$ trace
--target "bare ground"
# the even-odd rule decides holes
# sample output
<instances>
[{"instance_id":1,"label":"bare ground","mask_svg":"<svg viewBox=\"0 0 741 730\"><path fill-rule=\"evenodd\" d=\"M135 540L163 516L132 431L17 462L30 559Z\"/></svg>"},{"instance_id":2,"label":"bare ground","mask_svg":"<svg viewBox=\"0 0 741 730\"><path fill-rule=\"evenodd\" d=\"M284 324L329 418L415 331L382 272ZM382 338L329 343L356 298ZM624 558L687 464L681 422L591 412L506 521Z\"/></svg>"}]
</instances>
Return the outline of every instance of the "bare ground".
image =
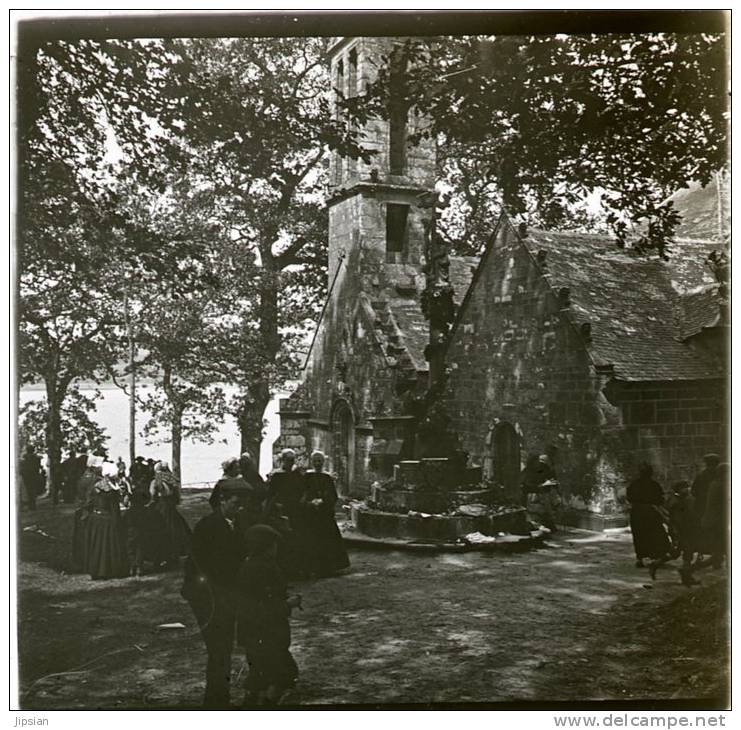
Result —
<instances>
[{"instance_id":1,"label":"bare ground","mask_svg":"<svg viewBox=\"0 0 741 730\"><path fill-rule=\"evenodd\" d=\"M554 536L542 549L520 554L484 553L432 554L362 549L351 550L352 569L345 575L295 585L304 598L304 611L293 614L293 650L302 675L290 701L297 705L432 703L581 703L591 700L706 700L714 707L727 707L729 672L727 575L724 570L703 574L701 587L681 587L674 569L660 573L655 583L634 566L630 535L571 530ZM18 602L21 705L24 709L70 709L197 708L202 698L206 653L187 604L179 596L179 571L129 579L93 582L86 576L67 574L73 508L42 505L37 512L21 514ZM203 494L187 495L183 510L192 524L209 509ZM180 621L186 630L157 631L158 624ZM234 652L234 683L238 685L243 659ZM242 692L235 686L232 699L238 703Z\"/></svg>"}]
</instances>

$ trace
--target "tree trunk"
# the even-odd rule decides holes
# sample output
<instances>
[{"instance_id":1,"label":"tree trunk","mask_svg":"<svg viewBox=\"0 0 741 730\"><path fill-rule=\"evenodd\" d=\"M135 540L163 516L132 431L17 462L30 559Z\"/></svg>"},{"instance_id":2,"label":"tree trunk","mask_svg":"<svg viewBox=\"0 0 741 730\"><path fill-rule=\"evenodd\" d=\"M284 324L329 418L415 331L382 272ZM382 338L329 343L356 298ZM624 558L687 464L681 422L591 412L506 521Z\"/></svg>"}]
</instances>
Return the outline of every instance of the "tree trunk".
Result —
<instances>
[{"instance_id":1,"label":"tree trunk","mask_svg":"<svg viewBox=\"0 0 741 730\"><path fill-rule=\"evenodd\" d=\"M179 483L181 479L181 464L182 420L184 411L184 407L173 386L172 377L172 366L166 363L163 367L163 389L169 401L172 408L171 435L172 462L171 466L172 472Z\"/></svg>"},{"instance_id":2,"label":"tree trunk","mask_svg":"<svg viewBox=\"0 0 741 730\"><path fill-rule=\"evenodd\" d=\"M240 445L241 453L248 452L252 455L259 470L260 467L260 454L263 426L263 415L270 398L270 390L268 380L262 378L251 384L243 401L238 420L238 425L240 432Z\"/></svg>"},{"instance_id":3,"label":"tree trunk","mask_svg":"<svg viewBox=\"0 0 741 730\"><path fill-rule=\"evenodd\" d=\"M173 475L178 482L181 483L181 453L182 431L182 418L183 414L182 409L176 408L173 412L173 417L171 427L172 470Z\"/></svg>"},{"instance_id":4,"label":"tree trunk","mask_svg":"<svg viewBox=\"0 0 741 730\"><path fill-rule=\"evenodd\" d=\"M253 454L258 470L260 467L260 447L262 439L264 413L271 399L271 376L270 371L274 366L280 346L280 338L278 328L278 296L280 272L276 270L276 262L271 252L271 244L261 245L261 255L263 270L260 285L259 329L264 360L263 375L250 385L239 416L238 423L240 431L242 452L249 451ZM273 240L268 235L264 240Z\"/></svg>"},{"instance_id":5,"label":"tree trunk","mask_svg":"<svg viewBox=\"0 0 741 730\"><path fill-rule=\"evenodd\" d=\"M62 487L61 453L62 449L61 416L61 406L64 399L64 391L60 395L59 388L47 381L46 385L48 412L45 434L46 442L46 450L48 461L47 486L54 504L58 504L60 494Z\"/></svg>"},{"instance_id":6,"label":"tree trunk","mask_svg":"<svg viewBox=\"0 0 741 730\"><path fill-rule=\"evenodd\" d=\"M125 287L123 297L125 326L128 343L128 348L129 386L130 390L129 397L129 458L130 466L134 464L136 456L136 383L135 360L135 344L132 325L129 313L128 287Z\"/></svg>"}]
</instances>

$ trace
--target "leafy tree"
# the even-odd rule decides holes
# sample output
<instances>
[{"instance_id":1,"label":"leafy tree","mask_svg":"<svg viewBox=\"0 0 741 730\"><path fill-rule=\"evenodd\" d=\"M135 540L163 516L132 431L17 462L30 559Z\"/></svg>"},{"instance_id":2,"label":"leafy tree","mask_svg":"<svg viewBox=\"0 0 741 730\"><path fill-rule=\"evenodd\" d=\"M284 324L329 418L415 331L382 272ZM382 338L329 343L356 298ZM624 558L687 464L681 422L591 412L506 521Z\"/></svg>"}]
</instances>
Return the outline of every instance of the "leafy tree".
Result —
<instances>
[{"instance_id":1,"label":"leafy tree","mask_svg":"<svg viewBox=\"0 0 741 730\"><path fill-rule=\"evenodd\" d=\"M153 280L170 281L174 290L190 288L198 275L198 240L193 247L193 237L153 226L143 203L166 184L169 167L165 160L179 161L165 126L172 102L162 92L169 57L161 42L111 41L81 41L75 42L21 43L18 66L19 129L18 288L20 382L44 381L48 405L45 443L50 466L50 483L55 499L60 482L59 466L62 443L61 409L71 384L78 379L96 379L111 371L121 354L123 302L133 283Z\"/></svg>"},{"instance_id":2,"label":"leafy tree","mask_svg":"<svg viewBox=\"0 0 741 730\"><path fill-rule=\"evenodd\" d=\"M240 313L223 332L219 368L244 389L237 413L243 448L259 452L263 424L262 417L273 390L292 374L296 357L290 348L301 322L316 312L318 293L322 291L326 258L326 214L321 196L324 190L323 160L328 147L350 154L360 154L350 126L332 114L323 55L325 40L308 38L276 38L272 39L208 39L181 41L171 49L178 57L169 87L179 106L183 145L191 156L196 185L213 193L217 212L233 243L228 252L236 267L231 280L231 297Z\"/></svg>"},{"instance_id":3,"label":"leafy tree","mask_svg":"<svg viewBox=\"0 0 741 730\"><path fill-rule=\"evenodd\" d=\"M694 179L704 184L727 162L728 101L726 85L725 39L723 35L650 33L625 35L549 36L436 39L411 39L402 50L409 57L406 91L414 106L432 120L427 134L439 136L465 204L457 222L452 212L449 236L470 246L470 226L494 203L527 220L548 226L563 226L589 193L599 192L606 221L622 246L629 240L639 250L666 255L678 217L668 197ZM392 89L393 57L382 71L366 102L382 114Z\"/></svg>"},{"instance_id":4,"label":"leafy tree","mask_svg":"<svg viewBox=\"0 0 741 730\"><path fill-rule=\"evenodd\" d=\"M98 391L93 398L84 394L74 385L67 393L60 409L60 426L61 440L68 449L73 449L79 453L84 452L107 456L106 442L110 439L104 429L90 417L90 413L96 410L96 400L101 395ZM44 453L46 449L46 425L49 419L48 406L45 400L31 400L22 406L19 413L19 438L22 443L31 445L37 453Z\"/></svg>"},{"instance_id":5,"label":"leafy tree","mask_svg":"<svg viewBox=\"0 0 741 730\"><path fill-rule=\"evenodd\" d=\"M106 251L111 236L106 217L99 208L81 194L67 168L59 163L50 162L39 168L46 174L35 186L27 185L21 205L28 218L19 238L23 264L19 272L18 314L19 318L18 359L20 383L43 381L46 392L46 426L44 439L49 463L49 482L55 500L61 477L59 469L63 443L62 408L73 380L96 379L108 364L115 360L117 349L116 325L118 320L115 279L111 276Z\"/></svg>"}]
</instances>

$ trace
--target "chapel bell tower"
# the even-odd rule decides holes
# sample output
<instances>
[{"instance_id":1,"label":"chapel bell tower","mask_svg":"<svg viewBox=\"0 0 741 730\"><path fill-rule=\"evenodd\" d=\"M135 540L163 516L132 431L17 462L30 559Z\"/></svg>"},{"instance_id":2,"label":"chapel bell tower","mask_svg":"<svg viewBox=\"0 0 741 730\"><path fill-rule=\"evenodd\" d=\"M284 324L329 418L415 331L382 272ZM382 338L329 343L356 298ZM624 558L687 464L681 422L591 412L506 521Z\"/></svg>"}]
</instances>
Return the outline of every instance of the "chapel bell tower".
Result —
<instances>
[{"instance_id":1,"label":"chapel bell tower","mask_svg":"<svg viewBox=\"0 0 741 730\"><path fill-rule=\"evenodd\" d=\"M334 38L328 51L335 115L342 116L337 97L351 98L364 93L388 58L393 58L391 75L392 95L387 119L373 119L366 124L361 136L363 147L375 152L368 163L333 153L330 161L329 232L329 281L330 289L339 264L346 264L358 278L359 289L375 300L404 294L415 295L423 262L425 234L424 222L431 212L420 206L424 195L433 193L435 180L435 139L424 139L413 145L408 141L411 135L428 127L429 121L413 112L405 90L404 57L404 38Z\"/></svg>"}]
</instances>

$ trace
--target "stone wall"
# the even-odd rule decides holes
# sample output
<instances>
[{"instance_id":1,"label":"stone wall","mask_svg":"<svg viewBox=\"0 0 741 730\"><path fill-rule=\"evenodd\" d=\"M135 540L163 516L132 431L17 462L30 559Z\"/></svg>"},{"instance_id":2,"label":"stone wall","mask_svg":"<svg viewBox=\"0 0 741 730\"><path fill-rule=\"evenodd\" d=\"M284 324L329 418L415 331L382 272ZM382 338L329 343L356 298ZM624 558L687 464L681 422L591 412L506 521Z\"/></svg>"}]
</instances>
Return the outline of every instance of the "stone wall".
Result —
<instances>
[{"instance_id":1,"label":"stone wall","mask_svg":"<svg viewBox=\"0 0 741 730\"><path fill-rule=\"evenodd\" d=\"M275 449L294 441L305 453L318 447L329 456L329 469L340 470L338 447L350 427L353 432L351 493L367 495L373 475L371 464L373 438L372 417L388 413L397 399L397 364L374 331L385 326L377 321L378 307L391 300L416 300L421 281L421 264L424 246L424 219L430 212L421 208L419 196L435 187L435 147L432 138L406 147L406 164L402 174L390 175L389 122L383 119L374 119L363 130L364 144L376 153L369 163L332 156L330 163L331 196L328 202L329 211L328 298L310 353L299 392L281 405L282 432ZM364 92L398 38L346 38L332 45L330 64L332 86L346 96ZM392 204L408 206L404 250L391 251L387 245L387 207ZM408 135L421 130L426 121L410 112L407 121Z\"/></svg>"},{"instance_id":2,"label":"stone wall","mask_svg":"<svg viewBox=\"0 0 741 730\"><path fill-rule=\"evenodd\" d=\"M606 390L608 396L620 407L622 418L622 437L615 447L615 451L621 450L620 457L633 474L642 461L653 465L657 479L667 488L677 481L693 479L697 471L702 465L702 456L710 451L724 455L728 437L728 406L723 382L709 380L705 381L682 381L658 383L613 383Z\"/></svg>"},{"instance_id":3,"label":"stone wall","mask_svg":"<svg viewBox=\"0 0 741 730\"><path fill-rule=\"evenodd\" d=\"M453 428L475 464L483 464L491 454L490 433L500 424L511 424L520 439L520 467L524 466L529 456L547 453L552 457L565 493L585 500L590 498L594 490L594 474L600 451L600 425L619 422L619 411L600 394L605 378L594 373L580 334L573 327L529 252L521 244L508 224L504 223L480 266L452 337L446 360L450 373L447 389L446 402ZM513 499L518 497L518 484L508 484L508 492Z\"/></svg>"}]
</instances>

